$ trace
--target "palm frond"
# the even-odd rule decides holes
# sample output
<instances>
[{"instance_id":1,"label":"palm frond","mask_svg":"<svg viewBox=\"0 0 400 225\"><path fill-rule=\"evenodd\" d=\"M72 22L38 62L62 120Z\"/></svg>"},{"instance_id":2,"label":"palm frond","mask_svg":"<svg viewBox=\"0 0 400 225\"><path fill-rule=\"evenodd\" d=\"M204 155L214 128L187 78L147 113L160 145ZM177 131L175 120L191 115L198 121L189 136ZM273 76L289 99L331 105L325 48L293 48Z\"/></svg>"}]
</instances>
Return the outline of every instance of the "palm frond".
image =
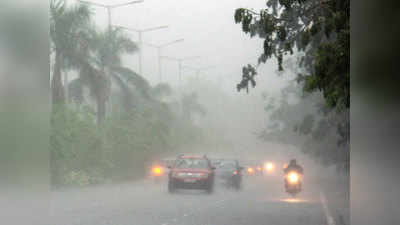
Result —
<instances>
[{"instance_id":1,"label":"palm frond","mask_svg":"<svg viewBox=\"0 0 400 225\"><path fill-rule=\"evenodd\" d=\"M61 55L64 61L62 65L63 69L70 69L74 67L76 62L76 56L82 49L82 37L90 23L92 12L88 6L81 4L68 7L65 0L51 0L50 5L50 32L51 40L54 51Z\"/></svg>"},{"instance_id":2,"label":"palm frond","mask_svg":"<svg viewBox=\"0 0 400 225\"><path fill-rule=\"evenodd\" d=\"M171 86L166 83L161 83L152 88L151 92L153 97L159 98L163 96L167 96L171 95L173 91L172 90Z\"/></svg>"},{"instance_id":3,"label":"palm frond","mask_svg":"<svg viewBox=\"0 0 400 225\"><path fill-rule=\"evenodd\" d=\"M150 92L151 88L149 84L145 79L135 72L128 68L124 67L114 67L113 66L112 71L119 75L127 82L132 85L141 93L144 98L150 99L151 97Z\"/></svg>"},{"instance_id":4,"label":"palm frond","mask_svg":"<svg viewBox=\"0 0 400 225\"><path fill-rule=\"evenodd\" d=\"M104 101L106 101L109 97L111 90L111 82L104 72L95 68L91 65L88 63L84 64L83 63L79 74L82 83L89 88L91 96L92 97L97 100Z\"/></svg>"},{"instance_id":5,"label":"palm frond","mask_svg":"<svg viewBox=\"0 0 400 225\"><path fill-rule=\"evenodd\" d=\"M113 79L121 89L123 95L122 98L123 107L128 111L132 109L134 105L134 95L131 89L131 87L119 77L120 76L114 73L111 73Z\"/></svg>"},{"instance_id":6,"label":"palm frond","mask_svg":"<svg viewBox=\"0 0 400 225\"><path fill-rule=\"evenodd\" d=\"M135 52L138 48L135 42L134 42L128 37L119 29L112 29L114 30L94 31L91 32L92 37L91 48L101 64L103 65L116 66L121 66L121 54L131 54Z\"/></svg>"}]
</instances>

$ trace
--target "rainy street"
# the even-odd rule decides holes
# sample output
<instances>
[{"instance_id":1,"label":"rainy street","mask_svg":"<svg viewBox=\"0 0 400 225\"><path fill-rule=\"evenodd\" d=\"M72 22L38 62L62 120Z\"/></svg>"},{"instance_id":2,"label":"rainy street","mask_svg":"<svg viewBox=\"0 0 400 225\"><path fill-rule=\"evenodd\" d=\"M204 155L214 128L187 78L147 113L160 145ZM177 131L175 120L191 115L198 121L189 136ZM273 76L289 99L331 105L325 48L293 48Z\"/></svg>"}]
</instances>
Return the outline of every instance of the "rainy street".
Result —
<instances>
[{"instance_id":1,"label":"rainy street","mask_svg":"<svg viewBox=\"0 0 400 225\"><path fill-rule=\"evenodd\" d=\"M82 190L69 190L52 192L52 208L51 217L54 224L61 225L130 225L134 224L139 225L227 225L251 224L284 225L288 224L305 225L324 225L326 220L323 207L320 200L320 191L317 185L313 185L311 181L306 190L294 199L284 193L282 184L277 177L272 178L260 177L249 177L244 180L243 189L239 191L231 190L218 185L215 192L211 195L199 190L181 190L173 194L168 193L165 184L155 184L150 180L146 180L110 186L93 187Z\"/></svg>"}]
</instances>

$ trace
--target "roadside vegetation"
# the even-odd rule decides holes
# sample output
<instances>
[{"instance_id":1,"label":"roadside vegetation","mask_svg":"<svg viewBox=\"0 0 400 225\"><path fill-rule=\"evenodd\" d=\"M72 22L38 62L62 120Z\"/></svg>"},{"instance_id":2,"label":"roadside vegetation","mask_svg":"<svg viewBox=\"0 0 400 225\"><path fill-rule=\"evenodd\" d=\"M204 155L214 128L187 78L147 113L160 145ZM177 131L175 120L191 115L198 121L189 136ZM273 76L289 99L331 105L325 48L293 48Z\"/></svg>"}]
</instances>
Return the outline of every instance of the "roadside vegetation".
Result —
<instances>
[{"instance_id":1,"label":"roadside vegetation","mask_svg":"<svg viewBox=\"0 0 400 225\"><path fill-rule=\"evenodd\" d=\"M350 138L350 123L349 119L350 99L350 0L266 0L266 8L257 11L252 9L240 8L234 12L234 22L241 24L242 31L250 36L263 39L263 53L259 56L257 64L249 64L243 67L242 81L237 85L238 92L244 89L248 92L250 87L256 87L257 67L268 60L277 59L278 71L286 71L296 76L295 80L284 89L280 97L270 97L267 92L264 97L266 101L266 111L273 122L259 135L263 140L289 142L299 147L303 152L312 156L324 165L336 165L339 171L349 174ZM289 103L289 97L295 97L298 101Z\"/></svg>"},{"instance_id":2,"label":"roadside vegetation","mask_svg":"<svg viewBox=\"0 0 400 225\"><path fill-rule=\"evenodd\" d=\"M181 100L167 84L150 85L147 80L130 68L123 65L122 57L127 54L135 54L138 50L136 43L120 30L114 28L103 30L99 29L92 20L93 14L89 6L80 4L69 5L63 0L50 0L51 66L52 113L51 118L51 183L53 187L80 186L126 180L131 180L145 175L145 164L154 157L170 151L178 151L186 146L200 143L203 131L192 122L192 114L205 114L204 110L194 95L183 96Z\"/></svg>"}]
</instances>

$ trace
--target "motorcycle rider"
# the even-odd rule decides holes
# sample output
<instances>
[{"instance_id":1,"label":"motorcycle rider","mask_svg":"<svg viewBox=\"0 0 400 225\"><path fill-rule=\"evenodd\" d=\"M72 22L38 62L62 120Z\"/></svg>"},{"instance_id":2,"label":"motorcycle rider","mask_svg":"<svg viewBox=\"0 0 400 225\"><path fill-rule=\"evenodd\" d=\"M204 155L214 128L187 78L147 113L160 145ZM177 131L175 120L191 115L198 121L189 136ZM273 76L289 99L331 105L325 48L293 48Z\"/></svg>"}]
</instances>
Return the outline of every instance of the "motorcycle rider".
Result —
<instances>
[{"instance_id":1,"label":"motorcycle rider","mask_svg":"<svg viewBox=\"0 0 400 225\"><path fill-rule=\"evenodd\" d=\"M295 171L299 173L299 174L303 174L303 169L298 163L297 165L296 159L291 159L289 165L284 169L284 173L286 174L290 172L291 171Z\"/></svg>"},{"instance_id":2,"label":"motorcycle rider","mask_svg":"<svg viewBox=\"0 0 400 225\"><path fill-rule=\"evenodd\" d=\"M297 165L296 159L291 159L289 165L284 169L284 173L286 176L289 172L294 171L302 175L303 175L303 169L298 163ZM285 186L286 188L288 184L286 178L285 181Z\"/></svg>"}]
</instances>

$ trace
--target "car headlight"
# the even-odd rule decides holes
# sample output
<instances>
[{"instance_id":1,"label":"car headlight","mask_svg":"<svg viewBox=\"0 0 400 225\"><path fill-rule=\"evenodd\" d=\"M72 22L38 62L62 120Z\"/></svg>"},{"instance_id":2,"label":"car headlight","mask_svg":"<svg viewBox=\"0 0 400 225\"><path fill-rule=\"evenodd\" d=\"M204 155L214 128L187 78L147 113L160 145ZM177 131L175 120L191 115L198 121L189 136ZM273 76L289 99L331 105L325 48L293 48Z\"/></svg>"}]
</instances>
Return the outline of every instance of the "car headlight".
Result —
<instances>
[{"instance_id":1,"label":"car headlight","mask_svg":"<svg viewBox=\"0 0 400 225\"><path fill-rule=\"evenodd\" d=\"M273 163L269 162L265 164L265 170L269 171L269 172L273 171L275 167Z\"/></svg>"},{"instance_id":2,"label":"car headlight","mask_svg":"<svg viewBox=\"0 0 400 225\"><path fill-rule=\"evenodd\" d=\"M163 172L161 167L154 167L152 170L153 174L157 175L161 175L162 173Z\"/></svg>"},{"instance_id":3,"label":"car headlight","mask_svg":"<svg viewBox=\"0 0 400 225\"><path fill-rule=\"evenodd\" d=\"M253 173L254 172L253 168L250 167L247 169L248 173Z\"/></svg>"}]
</instances>

